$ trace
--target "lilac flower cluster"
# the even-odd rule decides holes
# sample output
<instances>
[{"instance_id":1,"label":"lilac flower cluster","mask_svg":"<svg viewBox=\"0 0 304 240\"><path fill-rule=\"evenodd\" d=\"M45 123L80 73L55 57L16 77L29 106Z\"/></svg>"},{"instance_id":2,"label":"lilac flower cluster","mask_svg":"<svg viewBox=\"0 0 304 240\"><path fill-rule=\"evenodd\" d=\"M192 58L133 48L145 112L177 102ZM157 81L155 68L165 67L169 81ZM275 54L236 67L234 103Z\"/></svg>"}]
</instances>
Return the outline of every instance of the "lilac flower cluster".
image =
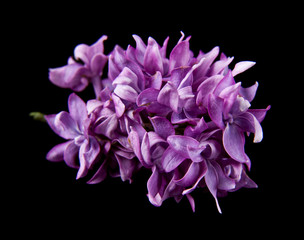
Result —
<instances>
[{"instance_id":1,"label":"lilac flower cluster","mask_svg":"<svg viewBox=\"0 0 304 240\"><path fill-rule=\"evenodd\" d=\"M217 198L244 187L253 188L258 187L248 176L246 172L252 165L244 150L245 134L254 133L254 142L260 142L263 137L261 123L270 107L263 109L250 109L250 102L254 99L259 83L244 89L239 82L235 82L234 77L252 67L256 62L244 61L236 63L232 70L228 67L234 58L219 52L219 46L206 53L200 52L196 58L190 48L189 43L190 37L185 38L183 34L171 52L167 54L168 37L161 46L150 36L146 45L138 35L133 35L137 47L128 46L126 50L117 45L110 54L104 55L104 41L108 38L104 35L94 44L90 46L82 44L75 47L74 56L69 58L67 65L49 70L49 80L59 87L71 89L76 92L84 90L89 84L93 85L96 97L86 102L73 92L69 97L68 102L69 112L63 111L57 114L44 116L48 123L55 133L67 141L56 146L46 155L49 161L64 161L68 166L78 169L77 179L90 176L87 183L94 184L103 181L107 176L118 177L131 183L134 174L143 167L152 171L147 183L149 201L156 206L160 206L164 200L173 197L178 203L185 195L195 211L195 204L191 192L200 187L208 189L214 198L219 212L221 211ZM102 73L107 63L108 75L103 78Z\"/></svg>"}]
</instances>

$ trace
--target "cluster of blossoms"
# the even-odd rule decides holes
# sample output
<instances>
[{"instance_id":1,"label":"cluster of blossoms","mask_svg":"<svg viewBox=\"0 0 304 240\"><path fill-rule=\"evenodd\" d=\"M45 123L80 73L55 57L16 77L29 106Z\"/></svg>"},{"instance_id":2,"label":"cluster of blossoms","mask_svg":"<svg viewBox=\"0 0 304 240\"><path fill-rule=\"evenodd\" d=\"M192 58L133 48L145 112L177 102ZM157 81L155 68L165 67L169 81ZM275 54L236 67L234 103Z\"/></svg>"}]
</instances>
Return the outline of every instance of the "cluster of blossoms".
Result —
<instances>
[{"instance_id":1,"label":"cluster of blossoms","mask_svg":"<svg viewBox=\"0 0 304 240\"><path fill-rule=\"evenodd\" d=\"M248 61L238 62L231 71L228 66L232 61L233 57L226 57L223 53L219 56L219 48L215 47L207 53L200 52L196 58L189 47L190 37L185 38L184 33L171 52L167 54L168 37L161 46L150 36L146 45L138 35L133 35L137 47L128 46L126 50L117 45L110 54L104 55L104 41L108 38L104 35L94 44L90 46L83 44L77 46L74 51L74 56L70 57L66 66L50 69L49 76L50 81L59 87L71 89L76 92L84 90L89 84L93 85L96 97L86 102L74 93L69 96L68 103L69 112L63 111L57 114L44 116L48 123L55 133L67 141L56 146L46 155L49 161L64 161L68 166L78 169L77 179L88 176L88 183L93 184L103 181L107 176L116 177L132 182L133 175L142 168L150 169L151 173L147 183L149 201L156 206L160 206L164 200L172 197L178 202L186 195L193 210L195 205L191 192L198 188L207 188L214 198L219 212L221 212L217 197L244 187L253 188L258 187L247 175L246 171L250 170L251 162L244 150L245 134L254 133L254 142L260 142L263 137L261 123L270 107L263 109L250 109L250 103L255 96L258 84L243 89L240 82L235 82L234 77L253 66L254 62ZM101 76L107 63L109 76Z\"/></svg>"}]
</instances>

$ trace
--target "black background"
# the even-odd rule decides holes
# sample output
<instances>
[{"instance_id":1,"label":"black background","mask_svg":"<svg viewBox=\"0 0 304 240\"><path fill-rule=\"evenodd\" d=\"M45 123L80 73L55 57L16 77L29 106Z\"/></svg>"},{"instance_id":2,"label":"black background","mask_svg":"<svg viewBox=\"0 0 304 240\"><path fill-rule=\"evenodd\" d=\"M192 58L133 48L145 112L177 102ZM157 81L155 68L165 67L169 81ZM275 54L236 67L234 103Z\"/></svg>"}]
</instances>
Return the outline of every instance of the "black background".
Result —
<instances>
[{"instance_id":1,"label":"black background","mask_svg":"<svg viewBox=\"0 0 304 240\"><path fill-rule=\"evenodd\" d=\"M292 43L285 41L285 37L293 31L291 22L286 21L292 12L282 6L267 6L262 4L226 5L215 4L211 6L203 2L199 5L190 1L171 4L151 2L138 4L134 3L96 4L88 2L65 6L54 4L18 6L20 11L15 19L10 37L16 52L12 61L20 67L11 70L12 79L17 79L10 88L16 89L10 98L13 121L15 133L8 149L12 156L5 181L9 191L5 196L9 204L5 205L9 212L7 222L24 233L38 234L38 228L43 235L73 233L86 235L92 233L101 238L106 236L140 237L182 236L202 238L208 236L227 236L240 238L262 233L273 234L285 230L286 214L292 212L293 204L287 204L288 188L286 172L290 171L284 154L285 144L281 140L283 118L281 101L284 96L282 83L287 75L285 62ZM166 200L159 209L150 204L147 197L146 183L150 172L141 171L136 175L132 184L116 179L108 179L98 185L88 185L84 182L76 179L76 170L68 168L64 163L50 163L45 158L46 153L55 145L63 141L44 123L34 121L28 116L29 112L38 111L49 114L67 110L67 98L72 91L55 87L48 81L48 69L65 65L68 57L72 55L75 46L81 43L92 44L103 35L107 35L108 39L105 43L105 53L108 54L117 43L125 49L129 44L136 46L131 34L140 35L145 42L150 35L161 44L170 35L168 51L174 46L180 37L180 31L184 32L186 36L191 35L190 46L196 56L199 50L207 52L217 45L226 55L235 57L232 65L239 61L249 60L258 62L253 68L235 78L245 86L249 86L258 80L259 86L256 98L252 104L252 108L263 108L273 105L262 124L264 136L262 143L252 144L252 137L246 140L246 151L252 161L252 168L248 175L258 184L259 189L242 189L219 200L223 214L218 213L211 194L200 189L192 193L196 201L196 212L192 213L190 206L185 198L178 204L172 199ZM86 100L94 96L91 88L80 94Z\"/></svg>"}]
</instances>

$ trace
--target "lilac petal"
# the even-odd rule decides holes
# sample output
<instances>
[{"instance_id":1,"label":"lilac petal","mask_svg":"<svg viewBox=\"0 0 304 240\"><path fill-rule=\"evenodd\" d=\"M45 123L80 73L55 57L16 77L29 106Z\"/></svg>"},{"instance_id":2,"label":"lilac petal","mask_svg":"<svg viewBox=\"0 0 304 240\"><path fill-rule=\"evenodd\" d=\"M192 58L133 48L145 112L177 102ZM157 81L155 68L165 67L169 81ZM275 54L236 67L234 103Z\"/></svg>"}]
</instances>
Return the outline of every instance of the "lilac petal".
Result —
<instances>
[{"instance_id":1,"label":"lilac petal","mask_svg":"<svg viewBox=\"0 0 304 240\"><path fill-rule=\"evenodd\" d=\"M219 96L220 94L224 89L233 85L235 85L235 81L232 75L231 70L229 70L227 74L225 76L219 83L215 89L214 92L215 95Z\"/></svg>"},{"instance_id":2,"label":"lilac petal","mask_svg":"<svg viewBox=\"0 0 304 240\"><path fill-rule=\"evenodd\" d=\"M169 106L174 112L178 112L179 98L178 91L168 82L160 91L158 96L157 99L158 102L166 106Z\"/></svg>"},{"instance_id":3,"label":"lilac petal","mask_svg":"<svg viewBox=\"0 0 304 240\"><path fill-rule=\"evenodd\" d=\"M160 192L163 183L161 175L155 166L154 168L153 166L153 171L151 176L150 177L147 182L148 196L150 202L155 206L160 206L162 203L162 198L160 194Z\"/></svg>"},{"instance_id":4,"label":"lilac petal","mask_svg":"<svg viewBox=\"0 0 304 240\"><path fill-rule=\"evenodd\" d=\"M91 70L93 75L100 76L102 75L102 72L108 59L104 54L100 53L101 54L97 54L91 59L90 68Z\"/></svg>"},{"instance_id":5,"label":"lilac petal","mask_svg":"<svg viewBox=\"0 0 304 240\"><path fill-rule=\"evenodd\" d=\"M223 99L218 97L213 94L211 94L209 95L208 106L208 112L211 119L219 128L223 129L225 128L223 120L224 105L224 101Z\"/></svg>"},{"instance_id":6,"label":"lilac petal","mask_svg":"<svg viewBox=\"0 0 304 240\"><path fill-rule=\"evenodd\" d=\"M138 132L132 127L131 126L131 130L129 134L128 135L128 142L130 143L135 154L141 163L142 161L143 163L143 158L141 150L140 140Z\"/></svg>"},{"instance_id":7,"label":"lilac petal","mask_svg":"<svg viewBox=\"0 0 304 240\"><path fill-rule=\"evenodd\" d=\"M188 146L190 146L193 148L198 148L199 144L199 142L191 137L179 135L172 135L167 138L167 141L173 150L177 153L185 158L190 158L188 151Z\"/></svg>"},{"instance_id":8,"label":"lilac petal","mask_svg":"<svg viewBox=\"0 0 304 240\"><path fill-rule=\"evenodd\" d=\"M230 110L230 112L233 116L237 116L244 113L244 112L248 112L247 111L251 105L249 101L238 95L237 94L237 99L236 97L235 101Z\"/></svg>"},{"instance_id":9,"label":"lilac petal","mask_svg":"<svg viewBox=\"0 0 304 240\"><path fill-rule=\"evenodd\" d=\"M75 121L71 117L69 113L63 111L56 115L49 115L45 116L45 118L47 122L54 132L61 137L65 139L73 139L79 135L80 134L77 126Z\"/></svg>"},{"instance_id":10,"label":"lilac petal","mask_svg":"<svg viewBox=\"0 0 304 240\"><path fill-rule=\"evenodd\" d=\"M183 191L183 195L188 194L195 189L200 180L203 178L207 170L207 166L205 162L205 161L201 163L191 163L191 164L188 169L184 176L181 179L175 180L175 183L189 189L187 189Z\"/></svg>"},{"instance_id":11,"label":"lilac petal","mask_svg":"<svg viewBox=\"0 0 304 240\"><path fill-rule=\"evenodd\" d=\"M154 130L158 135L164 139L167 139L168 136L173 135L175 134L175 130L173 126L168 119L158 116L156 116L152 118L149 118L153 126Z\"/></svg>"},{"instance_id":12,"label":"lilac petal","mask_svg":"<svg viewBox=\"0 0 304 240\"><path fill-rule=\"evenodd\" d=\"M215 75L208 78L204 81L198 86L197 91L198 92L196 101L197 105L199 105L201 104L207 108L208 95L213 92L216 87L218 84L223 78L223 76L221 75Z\"/></svg>"},{"instance_id":13,"label":"lilac petal","mask_svg":"<svg viewBox=\"0 0 304 240\"><path fill-rule=\"evenodd\" d=\"M150 82L151 82L150 87L153 88L160 90L161 89L162 81L162 76L161 72L157 71L152 77L151 75Z\"/></svg>"},{"instance_id":14,"label":"lilac petal","mask_svg":"<svg viewBox=\"0 0 304 240\"><path fill-rule=\"evenodd\" d=\"M223 134L223 144L226 151L230 156L230 157L239 162L244 163L249 161L249 160L244 150L245 138L242 130L235 124L227 124Z\"/></svg>"},{"instance_id":15,"label":"lilac petal","mask_svg":"<svg viewBox=\"0 0 304 240\"><path fill-rule=\"evenodd\" d=\"M103 35L97 42L90 46L89 46L85 44L79 44L74 50L74 57L81 60L88 66L90 66L92 58L96 55L101 54L103 54L104 50L104 45L103 43L106 39L107 41L107 36Z\"/></svg>"},{"instance_id":16,"label":"lilac petal","mask_svg":"<svg viewBox=\"0 0 304 240\"><path fill-rule=\"evenodd\" d=\"M176 68L179 67L183 66L187 66L191 56L189 46L189 41L182 41L176 45L172 51L169 58L170 60L169 71L171 71Z\"/></svg>"},{"instance_id":17,"label":"lilac petal","mask_svg":"<svg viewBox=\"0 0 304 240\"><path fill-rule=\"evenodd\" d=\"M130 184L132 182L131 177L132 179L133 172L136 168L136 160L132 159L131 160L120 156L116 154L115 155L115 156L119 165L120 174L122 181L124 181L129 180Z\"/></svg>"},{"instance_id":18,"label":"lilac petal","mask_svg":"<svg viewBox=\"0 0 304 240\"><path fill-rule=\"evenodd\" d=\"M112 96L111 94L114 103L115 109L116 114L117 118L120 118L123 114L125 110L125 106L121 100L117 95L113 93Z\"/></svg>"},{"instance_id":19,"label":"lilac petal","mask_svg":"<svg viewBox=\"0 0 304 240\"><path fill-rule=\"evenodd\" d=\"M180 164L187 158L177 153L172 147L168 147L164 153L163 152L162 161L162 166L165 172L170 172L180 165Z\"/></svg>"},{"instance_id":20,"label":"lilac petal","mask_svg":"<svg viewBox=\"0 0 304 240\"><path fill-rule=\"evenodd\" d=\"M70 167L74 168L78 168L79 166L78 156L79 150L79 146L78 146L73 142L75 141L69 141L69 143L66 148L64 152L64 160L66 164Z\"/></svg>"},{"instance_id":21,"label":"lilac petal","mask_svg":"<svg viewBox=\"0 0 304 240\"><path fill-rule=\"evenodd\" d=\"M79 179L87 175L88 171L87 165L84 155L84 153L86 150L88 144L86 139L86 143L85 143L80 146L79 153L79 164L80 164L77 174L76 179Z\"/></svg>"},{"instance_id":22,"label":"lilac petal","mask_svg":"<svg viewBox=\"0 0 304 240\"><path fill-rule=\"evenodd\" d=\"M160 55L161 53L162 58L166 58L166 52L169 39L169 37L168 37L164 40L163 45L160 50Z\"/></svg>"},{"instance_id":23,"label":"lilac petal","mask_svg":"<svg viewBox=\"0 0 304 240\"><path fill-rule=\"evenodd\" d=\"M144 90L137 96L136 102L138 106L142 106L157 101L158 93L159 95L159 90L152 88L148 88Z\"/></svg>"},{"instance_id":24,"label":"lilac petal","mask_svg":"<svg viewBox=\"0 0 304 240\"><path fill-rule=\"evenodd\" d=\"M238 96L241 83L240 82L238 83L233 85L226 88L220 93L219 97L223 99L224 99L224 113L223 111L224 116L227 116L231 109L233 105L234 104L237 97Z\"/></svg>"},{"instance_id":25,"label":"lilac petal","mask_svg":"<svg viewBox=\"0 0 304 240\"><path fill-rule=\"evenodd\" d=\"M244 132L250 132L254 133L254 143L257 143L262 141L263 137L263 133L262 128L259 122L254 115L248 112L246 112L244 113L234 120L235 124L239 126Z\"/></svg>"},{"instance_id":26,"label":"lilac petal","mask_svg":"<svg viewBox=\"0 0 304 240\"><path fill-rule=\"evenodd\" d=\"M232 190L235 191L243 187L248 188L258 188L258 186L253 180L249 178L244 169L243 169L240 180L237 182L236 183L236 187Z\"/></svg>"},{"instance_id":27,"label":"lilac petal","mask_svg":"<svg viewBox=\"0 0 304 240\"><path fill-rule=\"evenodd\" d=\"M62 67L51 69L49 69L49 78L52 83L62 88L70 88L74 90L75 91L80 91L84 90L87 86L89 82L86 76L89 76L90 74L87 69L80 64L76 63L77 64L70 64Z\"/></svg>"},{"instance_id":28,"label":"lilac petal","mask_svg":"<svg viewBox=\"0 0 304 240\"><path fill-rule=\"evenodd\" d=\"M138 78L136 74L131 70L127 67L124 67L122 71L119 75L112 83L114 86L121 85L127 85L131 87L137 91L140 92L139 88L138 87Z\"/></svg>"},{"instance_id":29,"label":"lilac petal","mask_svg":"<svg viewBox=\"0 0 304 240\"><path fill-rule=\"evenodd\" d=\"M187 148L187 152L189 156L190 159L194 162L202 162L204 159L201 154L201 153L206 147L207 146L203 146L199 148L197 147L193 147L188 145Z\"/></svg>"},{"instance_id":30,"label":"lilac petal","mask_svg":"<svg viewBox=\"0 0 304 240\"><path fill-rule=\"evenodd\" d=\"M147 47L146 46L140 37L134 34L135 35L132 35L134 39L136 42L136 51L135 49L136 54L136 58L138 62L142 65L144 65L144 57L146 50Z\"/></svg>"},{"instance_id":31,"label":"lilac petal","mask_svg":"<svg viewBox=\"0 0 304 240\"><path fill-rule=\"evenodd\" d=\"M101 182L106 178L107 174L107 170L106 165L107 167L107 161L104 161L93 176L87 183L90 184L96 184Z\"/></svg>"},{"instance_id":32,"label":"lilac petal","mask_svg":"<svg viewBox=\"0 0 304 240\"><path fill-rule=\"evenodd\" d=\"M209 69L209 68L219 53L219 48L220 47L216 46L209 52L205 54L201 54L198 58L199 59L205 58L204 62L195 70L193 74L196 82L196 86L201 83L204 78L206 75Z\"/></svg>"},{"instance_id":33,"label":"lilac petal","mask_svg":"<svg viewBox=\"0 0 304 240\"><path fill-rule=\"evenodd\" d=\"M163 67L162 58L160 52L159 46L155 40L153 38L149 37L148 41L148 45L144 56L144 67L147 72L152 75L153 75L158 71L162 73L163 73Z\"/></svg>"},{"instance_id":34,"label":"lilac petal","mask_svg":"<svg viewBox=\"0 0 304 240\"><path fill-rule=\"evenodd\" d=\"M212 165L211 163L207 162L208 166L208 169L205 175L205 181L208 188L210 192L213 196L216 202L217 210L218 208L219 213L223 213L222 212L219 205L217 197L218 180L218 176L217 173L215 169Z\"/></svg>"},{"instance_id":35,"label":"lilac petal","mask_svg":"<svg viewBox=\"0 0 304 240\"><path fill-rule=\"evenodd\" d=\"M92 99L88 101L87 104L87 115L89 115L95 110L98 108L102 107L103 106L103 102L100 101L96 99Z\"/></svg>"},{"instance_id":36,"label":"lilac petal","mask_svg":"<svg viewBox=\"0 0 304 240\"><path fill-rule=\"evenodd\" d=\"M46 158L48 160L54 162L59 162L64 160L64 152L66 148L70 142L69 140L68 142L66 142L59 144L55 146L47 153Z\"/></svg>"},{"instance_id":37,"label":"lilac petal","mask_svg":"<svg viewBox=\"0 0 304 240\"><path fill-rule=\"evenodd\" d=\"M256 64L256 62L250 61L243 61L236 63L233 70L232 71L232 75L235 76L243 72L252 67Z\"/></svg>"},{"instance_id":38,"label":"lilac petal","mask_svg":"<svg viewBox=\"0 0 304 240\"><path fill-rule=\"evenodd\" d=\"M265 109L249 109L246 111L254 115L259 122L261 123L264 119L268 110L270 110L271 106L270 105Z\"/></svg>"},{"instance_id":39,"label":"lilac petal","mask_svg":"<svg viewBox=\"0 0 304 240\"><path fill-rule=\"evenodd\" d=\"M83 147L83 153L82 153L86 163L87 168L89 169L95 161L97 158L100 152L100 146L98 142L95 137L90 136L88 141L84 141L83 145L82 144L81 148ZM82 146L84 145L84 147Z\"/></svg>"},{"instance_id":40,"label":"lilac petal","mask_svg":"<svg viewBox=\"0 0 304 240\"><path fill-rule=\"evenodd\" d=\"M148 167L152 166L151 158L150 147L150 143L149 139L148 132L144 135L143 140L141 144L141 152L143 161L143 165L146 167Z\"/></svg>"},{"instance_id":41,"label":"lilac petal","mask_svg":"<svg viewBox=\"0 0 304 240\"><path fill-rule=\"evenodd\" d=\"M234 58L232 57L227 57L229 58L225 58L218 61L213 64L210 68L208 72L208 76L210 76L214 75L219 74L232 62Z\"/></svg>"},{"instance_id":42,"label":"lilac petal","mask_svg":"<svg viewBox=\"0 0 304 240\"><path fill-rule=\"evenodd\" d=\"M191 206L193 212L195 212L195 203L194 199L190 194L186 194L186 196Z\"/></svg>"},{"instance_id":43,"label":"lilac petal","mask_svg":"<svg viewBox=\"0 0 304 240\"><path fill-rule=\"evenodd\" d=\"M253 100L256 94L256 93L258 86L258 82L255 83L255 84L250 87L246 88L241 87L240 90L240 95L250 102Z\"/></svg>"},{"instance_id":44,"label":"lilac petal","mask_svg":"<svg viewBox=\"0 0 304 240\"><path fill-rule=\"evenodd\" d=\"M68 102L68 106L71 117L76 121L78 127L82 132L84 131L83 127L83 123L88 116L86 105L84 101L74 93L72 93L69 97Z\"/></svg>"},{"instance_id":45,"label":"lilac petal","mask_svg":"<svg viewBox=\"0 0 304 240\"><path fill-rule=\"evenodd\" d=\"M235 185L235 180L232 179L226 176L223 171L219 164L216 162L212 162L213 166L217 173L218 179L218 189L226 191L230 191L235 188L236 184Z\"/></svg>"},{"instance_id":46,"label":"lilac petal","mask_svg":"<svg viewBox=\"0 0 304 240\"><path fill-rule=\"evenodd\" d=\"M204 131L208 128L208 126L204 120L203 116L196 125L196 126L193 127L189 126L186 127L184 133L185 136L190 136L188 137L196 138Z\"/></svg>"},{"instance_id":47,"label":"lilac petal","mask_svg":"<svg viewBox=\"0 0 304 240\"><path fill-rule=\"evenodd\" d=\"M107 137L111 139L112 139L113 133L116 130L118 123L116 114L113 114L105 118L105 120L100 123L100 124L95 127L95 132L98 134L102 134Z\"/></svg>"},{"instance_id":48,"label":"lilac petal","mask_svg":"<svg viewBox=\"0 0 304 240\"><path fill-rule=\"evenodd\" d=\"M138 95L137 91L133 88L127 85L119 85L114 89L114 93L121 98L128 101L135 103Z\"/></svg>"}]
</instances>

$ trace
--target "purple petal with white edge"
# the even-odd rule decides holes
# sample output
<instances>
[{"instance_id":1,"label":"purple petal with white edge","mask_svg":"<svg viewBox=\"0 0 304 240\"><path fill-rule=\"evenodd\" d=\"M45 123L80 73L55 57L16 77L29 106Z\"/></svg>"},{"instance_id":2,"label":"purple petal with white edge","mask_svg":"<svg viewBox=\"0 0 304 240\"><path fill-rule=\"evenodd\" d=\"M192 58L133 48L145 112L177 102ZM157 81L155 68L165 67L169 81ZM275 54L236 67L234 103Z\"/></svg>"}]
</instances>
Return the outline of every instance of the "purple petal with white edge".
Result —
<instances>
[{"instance_id":1,"label":"purple petal with white edge","mask_svg":"<svg viewBox=\"0 0 304 240\"><path fill-rule=\"evenodd\" d=\"M224 104L224 100L213 94L211 94L209 95L208 104L208 112L211 119L219 128L223 129L225 128L223 120Z\"/></svg>"},{"instance_id":2,"label":"purple petal with white edge","mask_svg":"<svg viewBox=\"0 0 304 240\"><path fill-rule=\"evenodd\" d=\"M114 93L121 98L128 101L135 103L138 95L137 91L133 88L127 85L119 85L114 89Z\"/></svg>"},{"instance_id":3,"label":"purple petal with white edge","mask_svg":"<svg viewBox=\"0 0 304 240\"><path fill-rule=\"evenodd\" d=\"M223 144L226 151L230 156L230 157L239 162L244 163L249 161L249 159L245 153L244 149L245 139L243 131L235 124L227 124L223 134Z\"/></svg>"},{"instance_id":4,"label":"purple petal with white edge","mask_svg":"<svg viewBox=\"0 0 304 240\"><path fill-rule=\"evenodd\" d=\"M235 76L243 72L252 67L256 64L256 62L250 61L243 61L236 63L233 70L232 71L232 75Z\"/></svg>"},{"instance_id":5,"label":"purple petal with white edge","mask_svg":"<svg viewBox=\"0 0 304 240\"><path fill-rule=\"evenodd\" d=\"M255 83L255 84L250 87L246 88L241 87L240 90L240 95L250 102L253 100L256 94L256 93L258 86L258 82Z\"/></svg>"},{"instance_id":6,"label":"purple petal with white edge","mask_svg":"<svg viewBox=\"0 0 304 240\"><path fill-rule=\"evenodd\" d=\"M64 160L64 152L67 146L69 145L70 141L66 142L59 144L55 146L47 153L46 158L48 160L54 162L59 162Z\"/></svg>"},{"instance_id":7,"label":"purple petal with white edge","mask_svg":"<svg viewBox=\"0 0 304 240\"><path fill-rule=\"evenodd\" d=\"M83 127L83 123L88 117L87 108L85 102L78 96L74 93L71 93L68 100L68 106L71 117L76 121L78 127L82 132L84 131Z\"/></svg>"},{"instance_id":8,"label":"purple petal with white edge","mask_svg":"<svg viewBox=\"0 0 304 240\"><path fill-rule=\"evenodd\" d=\"M160 52L159 46L155 40L149 36L148 43L144 57L144 67L147 72L152 75L153 75L158 71L162 73L163 75L163 67L162 58Z\"/></svg>"},{"instance_id":9,"label":"purple petal with white edge","mask_svg":"<svg viewBox=\"0 0 304 240\"><path fill-rule=\"evenodd\" d=\"M169 120L163 117L156 116L152 118L149 117L149 118L151 122L155 132L161 137L164 139L167 139L168 136L173 135L175 134L175 130L173 126Z\"/></svg>"},{"instance_id":10,"label":"purple petal with white edge","mask_svg":"<svg viewBox=\"0 0 304 240\"><path fill-rule=\"evenodd\" d=\"M191 137L179 135L172 135L167 138L167 141L173 150L177 153L185 158L190 158L189 154L188 153L188 146L190 146L193 148L198 148L199 146L199 142Z\"/></svg>"},{"instance_id":11,"label":"purple petal with white edge","mask_svg":"<svg viewBox=\"0 0 304 240\"><path fill-rule=\"evenodd\" d=\"M170 172L180 165L180 164L187 158L177 153L172 147L168 147L163 154L161 162L162 163L162 167L165 172Z\"/></svg>"},{"instance_id":12,"label":"purple petal with white edge","mask_svg":"<svg viewBox=\"0 0 304 240\"><path fill-rule=\"evenodd\" d=\"M217 173L215 169L211 163L207 162L208 168L208 169L205 175L205 182L210 192L213 196L216 202L217 210L218 208L219 213L223 213L222 212L219 205L217 197L217 191L219 180L218 182L218 177Z\"/></svg>"},{"instance_id":13,"label":"purple petal with white edge","mask_svg":"<svg viewBox=\"0 0 304 240\"><path fill-rule=\"evenodd\" d=\"M79 150L79 146L78 146L73 142L75 141L69 141L69 143L66 148L64 152L64 160L67 165L68 166L72 168L78 168L79 166L79 161L78 156Z\"/></svg>"},{"instance_id":14,"label":"purple petal with white edge","mask_svg":"<svg viewBox=\"0 0 304 240\"><path fill-rule=\"evenodd\" d=\"M240 127L244 132L249 132L254 133L254 143L257 143L262 141L263 137L263 133L262 128L259 122L254 115L248 112L245 112L237 117L234 121L234 123Z\"/></svg>"}]
</instances>

